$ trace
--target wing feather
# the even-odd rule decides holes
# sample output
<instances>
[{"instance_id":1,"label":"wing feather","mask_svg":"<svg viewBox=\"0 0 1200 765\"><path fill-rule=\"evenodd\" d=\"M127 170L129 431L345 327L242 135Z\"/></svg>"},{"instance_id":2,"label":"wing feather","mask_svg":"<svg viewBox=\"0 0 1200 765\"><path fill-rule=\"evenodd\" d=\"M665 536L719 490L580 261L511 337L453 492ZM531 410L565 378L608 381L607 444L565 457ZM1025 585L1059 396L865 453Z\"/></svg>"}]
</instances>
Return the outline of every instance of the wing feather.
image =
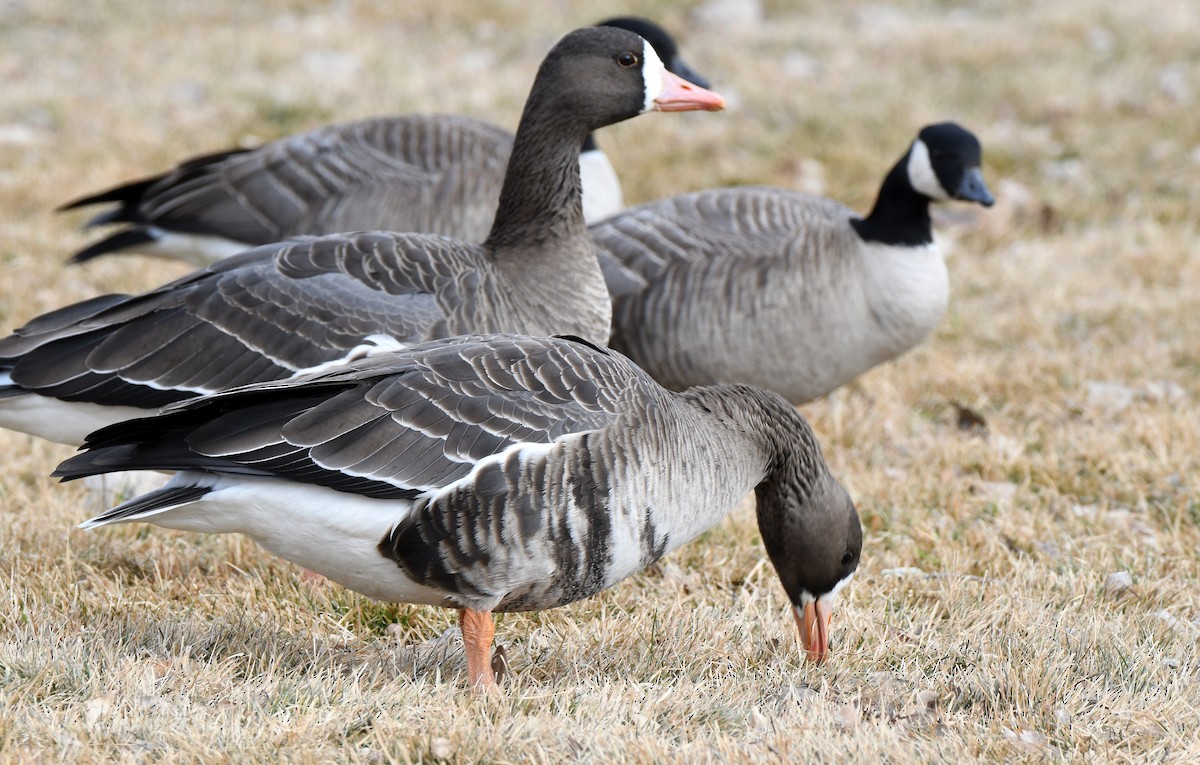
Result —
<instances>
[{"instance_id":1,"label":"wing feather","mask_svg":"<svg viewBox=\"0 0 1200 765\"><path fill-rule=\"evenodd\" d=\"M139 394L146 393L149 408L165 402L150 390L171 391L166 401L286 376L342 358L372 335L383 335L404 346L449 333L450 314L459 309L439 294L456 273L483 261L478 248L436 236L372 232L315 238L268 245L142 295L99 298L35 320L0 342L0 368L11 368L14 384L51 396L69 390L74 399L104 404L137 403Z\"/></svg>"},{"instance_id":2,"label":"wing feather","mask_svg":"<svg viewBox=\"0 0 1200 765\"><path fill-rule=\"evenodd\" d=\"M851 209L826 198L777 188L753 186L706 190L643 204L592 225L589 229L598 248L603 273L614 296L638 293L672 267L681 264L701 264L715 258L778 258L791 240L813 229L839 222L856 214Z\"/></svg>"},{"instance_id":3,"label":"wing feather","mask_svg":"<svg viewBox=\"0 0 1200 765\"><path fill-rule=\"evenodd\" d=\"M188 234L217 236L257 246L296 236L368 229L438 232L471 241L483 241L494 214L513 137L507 132L476 120L446 116L405 115L332 125L274 141L252 150L239 149L193 158L160 176L143 179L72 202L63 209L101 203L116 203L119 207L94 218L93 223L128 223L127 233L148 226ZM94 254L121 248L118 241Z\"/></svg>"},{"instance_id":4,"label":"wing feather","mask_svg":"<svg viewBox=\"0 0 1200 765\"><path fill-rule=\"evenodd\" d=\"M326 373L240 388L178 404L160 416L113 425L90 436L86 452L63 463L56 474L70 479L114 469L203 469L218 473L250 471L367 495L413 497L445 486L468 475L478 461L511 448L547 444L560 437L607 427L626 415L637 416L666 393L625 357L567 339L496 335L438 341L353 362ZM577 383L547 387L557 371Z\"/></svg>"}]
</instances>

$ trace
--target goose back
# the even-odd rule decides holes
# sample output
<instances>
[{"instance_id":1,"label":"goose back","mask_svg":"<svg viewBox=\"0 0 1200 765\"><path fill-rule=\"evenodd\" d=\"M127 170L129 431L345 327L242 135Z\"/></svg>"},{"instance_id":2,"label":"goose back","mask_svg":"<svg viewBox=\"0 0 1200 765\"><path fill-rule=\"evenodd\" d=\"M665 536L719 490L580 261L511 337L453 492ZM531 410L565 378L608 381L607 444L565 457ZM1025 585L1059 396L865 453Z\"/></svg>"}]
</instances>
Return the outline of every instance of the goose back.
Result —
<instances>
[{"instance_id":1,"label":"goose back","mask_svg":"<svg viewBox=\"0 0 1200 765\"><path fill-rule=\"evenodd\" d=\"M148 191L139 212L145 218L169 229L225 237L253 245L275 242L289 237L373 229L437 233L477 242L484 238L492 222L512 142L512 135L484 122L454 115L403 115L330 126L268 144L261 149L237 154L185 179L169 178Z\"/></svg>"},{"instance_id":2,"label":"goose back","mask_svg":"<svg viewBox=\"0 0 1200 765\"><path fill-rule=\"evenodd\" d=\"M923 340L936 325L946 308L949 286L944 260L935 245L903 250L864 243L847 223L858 216L851 209L825 198L769 187L739 187L686 194L635 208L590 227L614 301L612 346L631 356L663 384L676 388L723 382L743 382L774 389L796 404L816 398Z\"/></svg>"}]
</instances>

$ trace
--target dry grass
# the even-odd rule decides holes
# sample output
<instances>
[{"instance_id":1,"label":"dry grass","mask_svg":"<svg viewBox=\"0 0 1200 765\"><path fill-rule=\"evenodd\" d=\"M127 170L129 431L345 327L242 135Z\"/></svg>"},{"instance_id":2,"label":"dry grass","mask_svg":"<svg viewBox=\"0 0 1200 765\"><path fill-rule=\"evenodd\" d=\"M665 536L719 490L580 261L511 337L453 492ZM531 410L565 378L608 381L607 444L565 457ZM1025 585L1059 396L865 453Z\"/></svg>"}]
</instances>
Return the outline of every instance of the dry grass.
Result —
<instances>
[{"instance_id":1,"label":"dry grass","mask_svg":"<svg viewBox=\"0 0 1200 765\"><path fill-rule=\"evenodd\" d=\"M954 117L982 136L996 209L945 211L954 294L949 316L927 345L806 409L860 507L868 531L862 569L835 620L835 660L821 669L802 663L782 597L745 508L689 549L599 598L549 613L503 617L498 630L512 664L506 699L480 702L462 692L462 653L439 635L452 624L449 612L372 603L330 585L311 585L246 541L127 527L86 534L72 528L90 509L81 488L55 486L45 475L68 450L0 433L6 463L0 483L0 761L526 762L591 761L1194 761L1200 757L1200 558L1200 339L1198 232L1200 11L1191 0L1162 0L1149 10L1122 1L829 3L768 0L763 26L742 32L697 24L687 3L636 1L628 10L654 14L680 33L693 64L715 81L733 105L725 115L656 115L614 128L604 138L633 202L734 181L815 187L861 208L869 204L879 177L922 123ZM171 3L0 0L0 259L7 274L0 327L101 291L143 289L180 269L131 259L64 271L59 264L84 239L49 209L68 198L166 165L183 156L344 118L407 110L473 113L512 127L538 57L560 33L612 11L582 2L405 3ZM959 430L954 402L983 415L987 433ZM1125 571L1132 586L1105 580Z\"/></svg>"}]
</instances>

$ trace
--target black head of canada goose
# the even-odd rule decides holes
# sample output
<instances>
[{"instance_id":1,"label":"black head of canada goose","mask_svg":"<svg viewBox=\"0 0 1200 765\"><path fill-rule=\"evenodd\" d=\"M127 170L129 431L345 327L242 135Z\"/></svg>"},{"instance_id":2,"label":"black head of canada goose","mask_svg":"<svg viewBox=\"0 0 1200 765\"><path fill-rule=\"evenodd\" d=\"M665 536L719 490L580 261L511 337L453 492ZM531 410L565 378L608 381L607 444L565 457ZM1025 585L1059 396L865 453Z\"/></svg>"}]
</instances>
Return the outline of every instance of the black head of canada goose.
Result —
<instances>
[{"instance_id":1,"label":"black head of canada goose","mask_svg":"<svg viewBox=\"0 0 1200 765\"><path fill-rule=\"evenodd\" d=\"M495 686L489 662L493 612L548 609L591 596L633 574L712 527L753 490L763 543L784 587L809 657L820 661L828 655L830 610L859 563L863 533L853 502L829 471L816 438L802 416L777 394L744 385L703 387L670 393L623 356L573 339L486 336L450 338L355 362L303 378L259 384L181 403L161 415L114 424L88 437L85 452L64 462L55 474L66 479L134 469L178 471L167 485L82 523L86 529L117 522L145 522L179 530L246 534L269 551L375 599L459 608L472 688Z\"/></svg>"},{"instance_id":2,"label":"black head of canada goose","mask_svg":"<svg viewBox=\"0 0 1200 765\"><path fill-rule=\"evenodd\" d=\"M482 242L493 222L513 135L483 121L451 115L400 115L331 125L271 142L254 149L236 149L190 158L166 173L118 186L68 203L64 210L100 204L116 205L91 218L87 227L120 224L120 230L76 253L71 261L79 263L107 253L136 253L181 259L203 266L255 246L298 236L365 230L410 231L442 234L472 242ZM615 213L624 206L620 185L612 165L588 132L580 159L585 220L591 222ZM657 24L637 16L607 19L599 25L633 31L651 44L668 70L704 89L710 85L681 58L675 40Z\"/></svg>"},{"instance_id":3,"label":"black head of canada goose","mask_svg":"<svg viewBox=\"0 0 1200 765\"><path fill-rule=\"evenodd\" d=\"M895 358L924 340L945 314L950 284L943 256L934 239L929 204L957 199L989 206L994 202L981 174L981 146L973 134L952 122L926 126L884 179L872 211L864 217L829 199L771 187L740 187L708 190L664 199L633 208L590 227L614 303L612 346L627 354L664 385L675 388L722 382L743 382L771 388L796 404L828 393L879 364Z\"/></svg>"},{"instance_id":4,"label":"black head of canada goose","mask_svg":"<svg viewBox=\"0 0 1200 765\"><path fill-rule=\"evenodd\" d=\"M103 296L41 316L0 342L0 426L71 444L103 424L142 415L168 402L245 383L289 377L297 372L434 338L478 332L569 333L603 345L609 334L611 304L582 215L578 155L587 132L644 112L722 108L721 98L665 71L653 48L632 32L610 27L590 27L570 33L557 44L540 67L517 131L492 231L482 246L431 234L363 232L289 241L260 247L143 294Z\"/></svg>"}]
</instances>

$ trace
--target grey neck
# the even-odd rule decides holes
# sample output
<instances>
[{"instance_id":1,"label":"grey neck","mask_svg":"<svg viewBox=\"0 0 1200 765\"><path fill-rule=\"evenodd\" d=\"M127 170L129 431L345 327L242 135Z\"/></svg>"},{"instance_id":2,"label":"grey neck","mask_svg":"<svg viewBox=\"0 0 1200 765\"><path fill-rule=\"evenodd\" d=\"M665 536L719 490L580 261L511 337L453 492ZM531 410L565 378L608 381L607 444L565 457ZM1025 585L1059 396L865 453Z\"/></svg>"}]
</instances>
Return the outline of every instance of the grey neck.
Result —
<instances>
[{"instance_id":1,"label":"grey neck","mask_svg":"<svg viewBox=\"0 0 1200 765\"><path fill-rule=\"evenodd\" d=\"M818 594L828 592L854 568L843 563L844 552L861 549L861 527L850 497L829 472L813 430L804 419L782 396L756 388L730 385L691 389L684 393L730 427L738 429L761 445L762 477L755 489L758 527L766 549L792 602L797 604L803 592Z\"/></svg>"},{"instance_id":2,"label":"grey neck","mask_svg":"<svg viewBox=\"0 0 1200 765\"><path fill-rule=\"evenodd\" d=\"M498 259L503 259L509 249L528 253L531 247L544 247L564 238L588 237L583 215L579 162L580 149L588 133L586 126L565 124L562 116L539 110L533 101L527 107L517 132L501 192L499 205L491 232L485 244Z\"/></svg>"},{"instance_id":3,"label":"grey neck","mask_svg":"<svg viewBox=\"0 0 1200 765\"><path fill-rule=\"evenodd\" d=\"M728 428L744 435L761 444L764 457L764 480L771 479L771 473L785 468L784 463L796 463L790 469L797 473L794 478L810 484L824 468L819 446L811 427L790 403L777 394L754 386L738 384L693 387L681 394L693 401L694 405L714 415Z\"/></svg>"}]
</instances>

